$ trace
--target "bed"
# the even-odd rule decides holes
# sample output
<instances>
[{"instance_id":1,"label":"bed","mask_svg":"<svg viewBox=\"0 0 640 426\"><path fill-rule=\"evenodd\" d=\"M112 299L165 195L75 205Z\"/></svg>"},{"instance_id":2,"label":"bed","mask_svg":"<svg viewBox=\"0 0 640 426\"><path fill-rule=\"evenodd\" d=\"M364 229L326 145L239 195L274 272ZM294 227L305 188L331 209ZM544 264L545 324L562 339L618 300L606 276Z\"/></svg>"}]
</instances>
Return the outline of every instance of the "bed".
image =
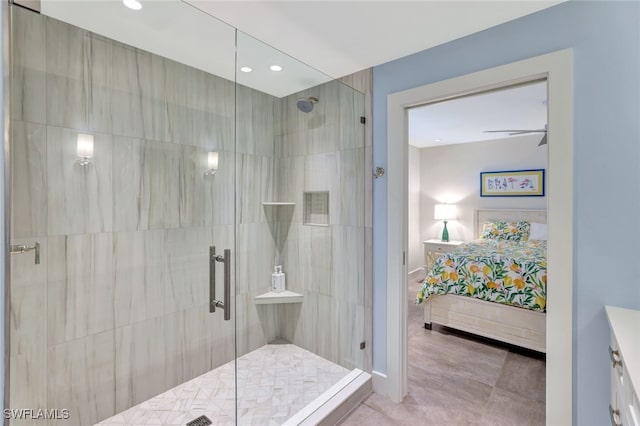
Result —
<instances>
[{"instance_id":1,"label":"bed","mask_svg":"<svg viewBox=\"0 0 640 426\"><path fill-rule=\"evenodd\" d=\"M512 222L546 223L546 210L491 210L486 209L474 211L474 235L476 240L438 258L429 271L417 295L417 302L424 305L424 327L430 329L434 323L541 352L545 352L546 329L546 241L518 241L504 240L501 235L498 239L480 239L484 223L497 221Z\"/></svg>"}]
</instances>

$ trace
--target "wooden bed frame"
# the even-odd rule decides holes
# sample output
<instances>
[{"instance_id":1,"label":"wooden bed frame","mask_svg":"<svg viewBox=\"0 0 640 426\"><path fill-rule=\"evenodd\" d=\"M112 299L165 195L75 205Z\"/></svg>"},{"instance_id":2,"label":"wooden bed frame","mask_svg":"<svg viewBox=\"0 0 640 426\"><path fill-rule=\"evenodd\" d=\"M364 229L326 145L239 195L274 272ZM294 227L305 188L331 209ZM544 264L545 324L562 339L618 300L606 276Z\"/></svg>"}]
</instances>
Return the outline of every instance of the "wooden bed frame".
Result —
<instances>
[{"instance_id":1,"label":"wooden bed frame","mask_svg":"<svg viewBox=\"0 0 640 426\"><path fill-rule=\"evenodd\" d=\"M437 324L541 352L546 353L546 313L506 305L458 295L432 295L424 304L424 318L425 328L431 329L433 324ZM513 221L518 220L541 223L547 223L546 210L495 210L483 209L474 211L474 237L478 239L482 229L482 224L486 221L504 220Z\"/></svg>"}]
</instances>

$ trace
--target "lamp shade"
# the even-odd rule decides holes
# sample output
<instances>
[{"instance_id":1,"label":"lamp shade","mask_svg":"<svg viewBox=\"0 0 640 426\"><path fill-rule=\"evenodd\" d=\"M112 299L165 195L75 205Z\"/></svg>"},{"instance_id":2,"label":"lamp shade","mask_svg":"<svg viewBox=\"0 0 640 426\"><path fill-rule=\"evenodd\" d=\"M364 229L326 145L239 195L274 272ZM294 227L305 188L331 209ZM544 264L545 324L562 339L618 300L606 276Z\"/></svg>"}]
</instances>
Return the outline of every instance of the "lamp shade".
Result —
<instances>
[{"instance_id":1,"label":"lamp shade","mask_svg":"<svg viewBox=\"0 0 640 426\"><path fill-rule=\"evenodd\" d=\"M435 204L434 207L434 219L439 220L451 220L456 219L457 215L456 206L451 204Z\"/></svg>"}]
</instances>

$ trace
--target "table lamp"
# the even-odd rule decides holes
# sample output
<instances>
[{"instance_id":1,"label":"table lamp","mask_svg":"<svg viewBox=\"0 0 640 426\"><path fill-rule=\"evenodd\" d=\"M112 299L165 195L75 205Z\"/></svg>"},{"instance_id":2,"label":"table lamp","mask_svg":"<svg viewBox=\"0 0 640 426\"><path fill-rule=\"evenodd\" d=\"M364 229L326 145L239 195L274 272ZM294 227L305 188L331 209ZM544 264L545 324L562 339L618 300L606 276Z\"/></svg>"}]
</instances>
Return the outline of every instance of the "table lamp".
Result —
<instances>
[{"instance_id":1,"label":"table lamp","mask_svg":"<svg viewBox=\"0 0 640 426\"><path fill-rule=\"evenodd\" d=\"M447 228L447 221L450 220L456 219L456 206L451 204L435 204L434 207L434 219L444 221L444 227L441 240L444 242L449 242L449 236Z\"/></svg>"}]
</instances>

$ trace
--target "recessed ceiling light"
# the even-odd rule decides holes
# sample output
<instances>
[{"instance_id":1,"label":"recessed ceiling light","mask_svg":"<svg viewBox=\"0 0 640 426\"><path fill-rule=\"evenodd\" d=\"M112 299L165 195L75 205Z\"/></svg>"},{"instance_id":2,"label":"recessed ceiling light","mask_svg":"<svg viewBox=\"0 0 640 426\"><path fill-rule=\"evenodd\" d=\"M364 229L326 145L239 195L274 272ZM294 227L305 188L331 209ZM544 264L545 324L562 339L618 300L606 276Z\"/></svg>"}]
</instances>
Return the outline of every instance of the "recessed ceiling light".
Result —
<instances>
[{"instance_id":1,"label":"recessed ceiling light","mask_svg":"<svg viewBox=\"0 0 640 426\"><path fill-rule=\"evenodd\" d=\"M435 141L433 142L441 142L441 139L437 138L433 140Z\"/></svg>"},{"instance_id":2,"label":"recessed ceiling light","mask_svg":"<svg viewBox=\"0 0 640 426\"><path fill-rule=\"evenodd\" d=\"M252 68L245 66L240 68L240 71L247 73L251 72L252 70Z\"/></svg>"},{"instance_id":3,"label":"recessed ceiling light","mask_svg":"<svg viewBox=\"0 0 640 426\"><path fill-rule=\"evenodd\" d=\"M129 8L133 10L140 10L142 7L141 3L139 1L135 0L123 0L123 4Z\"/></svg>"},{"instance_id":4,"label":"recessed ceiling light","mask_svg":"<svg viewBox=\"0 0 640 426\"><path fill-rule=\"evenodd\" d=\"M282 70L282 67L278 65L273 65L269 68L273 71L276 71L277 72Z\"/></svg>"}]
</instances>

